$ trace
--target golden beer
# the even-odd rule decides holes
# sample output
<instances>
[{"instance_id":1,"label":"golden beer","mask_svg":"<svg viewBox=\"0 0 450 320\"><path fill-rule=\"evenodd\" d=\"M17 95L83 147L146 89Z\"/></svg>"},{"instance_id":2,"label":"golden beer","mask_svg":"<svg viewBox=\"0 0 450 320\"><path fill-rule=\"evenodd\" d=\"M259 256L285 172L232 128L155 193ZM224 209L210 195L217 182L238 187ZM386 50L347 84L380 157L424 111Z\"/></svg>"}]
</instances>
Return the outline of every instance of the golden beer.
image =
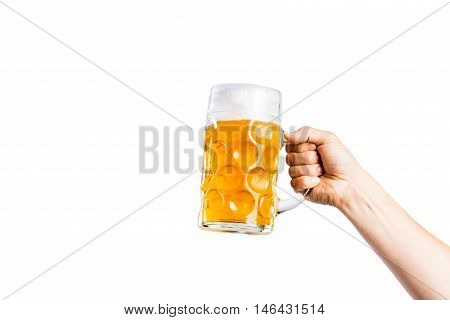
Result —
<instances>
[{"instance_id":1,"label":"golden beer","mask_svg":"<svg viewBox=\"0 0 450 320\"><path fill-rule=\"evenodd\" d=\"M279 200L276 194L276 188L280 148L282 140L281 119L281 92L272 88L251 84L228 83L212 86L208 104L205 135L203 172L201 184L201 208L199 216L199 226L205 230L224 231L253 234L268 234L272 232L276 214L295 208L305 200L304 195L298 194L286 199Z\"/></svg>"},{"instance_id":2,"label":"golden beer","mask_svg":"<svg viewBox=\"0 0 450 320\"><path fill-rule=\"evenodd\" d=\"M273 220L276 214L278 200L276 196L275 187L277 181L279 154L281 143L281 130L277 123L252 120L218 120L209 124L205 131L204 157L202 182L201 186L202 194L202 204L200 216L200 226L225 231L236 231L235 229L244 228L251 233L258 230L271 232L273 224Z\"/></svg>"}]
</instances>

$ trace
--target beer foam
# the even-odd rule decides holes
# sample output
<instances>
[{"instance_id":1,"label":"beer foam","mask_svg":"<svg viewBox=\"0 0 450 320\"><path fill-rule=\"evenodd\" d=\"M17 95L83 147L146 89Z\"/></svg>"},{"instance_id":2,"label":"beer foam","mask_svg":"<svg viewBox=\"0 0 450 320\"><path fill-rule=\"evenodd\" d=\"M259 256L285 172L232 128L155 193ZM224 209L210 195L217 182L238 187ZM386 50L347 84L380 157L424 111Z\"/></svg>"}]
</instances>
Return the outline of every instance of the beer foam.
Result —
<instances>
[{"instance_id":1,"label":"beer foam","mask_svg":"<svg viewBox=\"0 0 450 320\"><path fill-rule=\"evenodd\" d=\"M239 119L249 119L276 122L281 110L281 93L277 90L262 86L250 84L222 84L212 87L209 102L208 117L220 120Z\"/></svg>"}]
</instances>

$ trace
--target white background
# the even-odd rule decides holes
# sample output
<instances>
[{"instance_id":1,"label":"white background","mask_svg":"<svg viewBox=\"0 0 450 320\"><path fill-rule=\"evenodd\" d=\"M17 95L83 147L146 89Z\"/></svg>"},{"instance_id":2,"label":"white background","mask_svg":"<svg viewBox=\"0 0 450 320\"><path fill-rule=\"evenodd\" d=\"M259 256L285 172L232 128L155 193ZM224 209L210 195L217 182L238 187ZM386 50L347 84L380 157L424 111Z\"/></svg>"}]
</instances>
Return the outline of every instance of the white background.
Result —
<instances>
[{"instance_id":1,"label":"white background","mask_svg":"<svg viewBox=\"0 0 450 320\"><path fill-rule=\"evenodd\" d=\"M0 296L4 297L184 177L176 173L139 174L139 126L171 127L171 133L180 124L0 3ZM281 1L11 1L7 4L198 131L204 122L210 86L218 83L231 82L255 83L276 88L283 93L284 109L292 105L436 9L445 2ZM401 301L402 311L417 314L408 295L373 252L304 206L278 217L273 235L260 237L202 232L196 226L200 202L200 176L198 172L3 302L6 311L18 312L17 301L40 301L48 307L57 300L112 300L108 316L123 317L122 304L199 303L210 301L230 305L265 303L316 303L338 299L381 299ZM450 174L449 124L450 90L450 9L449 5L290 111L283 118L285 128L308 125L336 132L363 165L419 223L444 241L450 243L448 201ZM315 209L355 236L360 236L335 208L313 205ZM183 143L201 154L197 141ZM286 169L279 184L289 187ZM352 303L342 301L350 313Z\"/></svg>"}]
</instances>

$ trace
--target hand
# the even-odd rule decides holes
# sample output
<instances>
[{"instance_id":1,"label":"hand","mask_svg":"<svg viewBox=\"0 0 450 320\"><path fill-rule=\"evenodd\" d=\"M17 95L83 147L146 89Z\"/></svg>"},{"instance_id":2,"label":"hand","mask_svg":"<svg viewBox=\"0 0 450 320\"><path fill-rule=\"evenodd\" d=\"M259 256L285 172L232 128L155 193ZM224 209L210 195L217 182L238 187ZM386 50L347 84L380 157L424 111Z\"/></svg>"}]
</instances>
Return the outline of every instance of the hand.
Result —
<instances>
[{"instance_id":1,"label":"hand","mask_svg":"<svg viewBox=\"0 0 450 320\"><path fill-rule=\"evenodd\" d=\"M307 199L317 203L333 205L339 209L352 223L366 241L383 260L409 293L416 299L448 299L450 294L450 250L448 246L423 228L409 216L381 186L367 173L360 166L352 155L334 134L320 130L304 127L293 133L284 135L288 142L286 149L288 153L286 160L290 167L289 172L292 178L291 184L295 191L302 192L311 187Z\"/></svg>"},{"instance_id":2,"label":"hand","mask_svg":"<svg viewBox=\"0 0 450 320\"><path fill-rule=\"evenodd\" d=\"M288 153L286 157L286 162L290 166L289 173L292 179L291 182L292 188L297 192L303 192L310 188L307 199L316 203L331 205L340 208L348 195L348 187L356 183L366 174L346 147L342 144L336 136L332 133L315 129L308 127L304 127L290 134L285 133L285 137L288 142L285 149Z\"/></svg>"}]
</instances>

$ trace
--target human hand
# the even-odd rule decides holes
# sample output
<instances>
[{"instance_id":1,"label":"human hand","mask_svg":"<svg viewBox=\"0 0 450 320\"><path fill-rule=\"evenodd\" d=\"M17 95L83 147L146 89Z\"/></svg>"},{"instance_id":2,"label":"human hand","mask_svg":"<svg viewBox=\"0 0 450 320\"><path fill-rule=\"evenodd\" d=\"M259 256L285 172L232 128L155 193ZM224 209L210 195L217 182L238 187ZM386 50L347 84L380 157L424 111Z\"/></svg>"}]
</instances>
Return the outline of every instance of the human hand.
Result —
<instances>
[{"instance_id":1,"label":"human hand","mask_svg":"<svg viewBox=\"0 0 450 320\"><path fill-rule=\"evenodd\" d=\"M350 152L339 140L333 133L307 127L303 127L292 133L285 133L285 137L288 142L286 146L287 155L286 162L290 166L289 173L292 179L291 182L292 188L297 192L302 192L310 188L312 188L308 194L308 200L317 203L331 205L340 208L345 201L348 194L349 187L357 183L366 175L364 171Z\"/></svg>"},{"instance_id":2,"label":"human hand","mask_svg":"<svg viewBox=\"0 0 450 320\"><path fill-rule=\"evenodd\" d=\"M307 199L316 203L333 205L339 209L352 223L366 241L383 260L411 296L416 299L448 299L450 295L450 251L448 245L437 238L423 228L402 209L395 201L368 173L363 170L349 151L334 134L308 127L304 127L290 134L284 134L287 141L286 149L288 153L286 161L290 166L289 172L292 178L291 184L295 191L300 192L311 188ZM430 265L429 261L435 262Z\"/></svg>"}]
</instances>

